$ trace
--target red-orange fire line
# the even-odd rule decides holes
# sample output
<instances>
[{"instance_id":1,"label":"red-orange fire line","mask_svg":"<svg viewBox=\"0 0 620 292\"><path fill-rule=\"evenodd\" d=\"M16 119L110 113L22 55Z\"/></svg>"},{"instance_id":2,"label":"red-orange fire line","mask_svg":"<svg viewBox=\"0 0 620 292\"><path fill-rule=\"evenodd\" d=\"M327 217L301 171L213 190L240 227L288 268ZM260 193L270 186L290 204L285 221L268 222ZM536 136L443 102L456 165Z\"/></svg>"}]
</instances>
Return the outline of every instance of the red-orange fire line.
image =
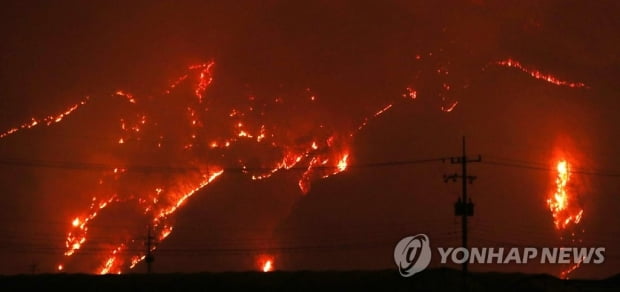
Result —
<instances>
[{"instance_id":1,"label":"red-orange fire line","mask_svg":"<svg viewBox=\"0 0 620 292\"><path fill-rule=\"evenodd\" d=\"M84 105L89 101L90 97L86 96L83 100L73 105L72 105L62 112L54 115L50 115L42 118L38 118L32 117L30 122L26 122L16 127L10 129L0 134L0 139L4 138L15 133L19 131L33 128L39 125L44 125L49 126L53 124L61 122L64 118L68 116L74 112L79 108Z\"/></svg>"},{"instance_id":2,"label":"red-orange fire line","mask_svg":"<svg viewBox=\"0 0 620 292\"><path fill-rule=\"evenodd\" d=\"M302 147L292 147L279 145L272 141L272 147L284 147L282 160L266 173L252 175L252 179L263 179L269 177L278 171L289 169L303 162L306 168L298 183L302 193L308 193L311 181L316 177L325 178L345 171L348 166L349 152L333 134L325 140L315 140ZM204 176L202 181L187 191L181 191L178 195L161 187L154 188L156 195L150 199L137 198L138 202L144 206L144 214L152 214L151 223L154 229L157 240L161 241L168 237L173 230L173 226L167 220L194 194L205 187L223 173L223 169L219 169ZM72 218L72 230L67 234L65 255L70 256L77 252L87 240L88 223L96 218L97 213L113 202L119 202L118 196L114 195L105 200L98 201L94 198L86 216ZM268 137L265 125L261 125L258 132L254 133L246 126L243 119L245 112L233 108L229 115L233 120L235 130L231 137L213 140L208 146L212 148L227 147L243 139L251 139L258 143L264 143L264 139L274 138L273 132ZM99 266L98 273L120 273L125 265L132 268L145 259L145 255L140 253L129 258L130 262L126 263L123 257L135 242L133 240L119 243ZM129 142L141 140L142 130L148 119L146 114L139 114L132 118L124 117L120 119L120 127L122 135L117 141L123 147ZM214 79L211 70L215 62L211 62L187 67L191 71L197 70L196 82L193 88L198 104L202 103L205 92ZM201 123L200 111L191 106L187 106L187 115L190 128L194 130L189 144L184 145L185 150L193 149ZM370 116L366 117L357 129L358 132L372 119L377 118L394 107L394 103L390 103ZM163 94L169 94L184 81L190 77L189 73L181 76L171 83ZM117 90L114 95L123 97L132 104L137 104L138 100L134 95L122 90ZM417 93L413 88L407 88L403 98L416 99ZM57 122L78 108L74 106L60 116L50 116ZM124 173L126 169L118 168L113 171L114 180ZM307 88L310 102L316 102L316 96ZM164 136L160 135L156 147L161 148ZM274 103L282 103L284 98L276 97ZM334 149L339 149L336 155L326 153ZM57 266L59 271L65 269L64 263ZM250 173L240 160L245 173ZM162 206L159 202L165 202L169 200L173 201ZM152 251L158 247L154 243ZM251 112L254 107L248 107ZM255 100L250 96L249 101ZM128 199L135 200L136 196ZM165 199L159 199L165 195Z\"/></svg>"},{"instance_id":3,"label":"red-orange fire line","mask_svg":"<svg viewBox=\"0 0 620 292\"><path fill-rule=\"evenodd\" d=\"M167 218L175 213L186 201L188 199L197 192L205 187L225 172L222 168L208 175L205 175L203 181L198 184L198 186L179 196L174 204L167 207L162 208L158 213L154 213L152 220L152 227L158 227L162 225L156 237L159 242L167 238L173 232L173 226L166 224L165 222ZM140 255L131 257L131 262L129 268L132 269L138 264L145 259L145 255ZM158 245L153 245L150 250L152 251L156 249Z\"/></svg>"},{"instance_id":4,"label":"red-orange fire line","mask_svg":"<svg viewBox=\"0 0 620 292\"><path fill-rule=\"evenodd\" d=\"M534 69L529 68L521 64L520 62L513 59L507 59L496 62L495 64L506 67L513 68L517 69L528 74L532 77L537 79L542 80L555 85L561 86L565 86L573 88L580 88L587 87L584 83L580 82L573 82L562 80L550 74L546 74Z\"/></svg>"},{"instance_id":5,"label":"red-orange fire line","mask_svg":"<svg viewBox=\"0 0 620 292\"><path fill-rule=\"evenodd\" d=\"M67 249L64 254L65 256L69 256L73 255L76 251L80 249L87 239L88 223L96 218L99 212L105 208L111 203L118 199L114 194L113 196L106 200L102 200L97 203L97 201L95 197L92 198L92 202L89 208L89 211L87 215L83 217L78 216L74 218L71 222L72 230L68 232L65 243Z\"/></svg>"},{"instance_id":6,"label":"red-orange fire line","mask_svg":"<svg viewBox=\"0 0 620 292\"><path fill-rule=\"evenodd\" d=\"M212 60L211 62L198 65L194 65L189 67L190 70L195 69L201 69L199 75L199 81L197 85L195 90L195 94L199 101L199 103L202 103L204 93L213 80L211 70L215 63Z\"/></svg>"},{"instance_id":7,"label":"red-orange fire line","mask_svg":"<svg viewBox=\"0 0 620 292\"><path fill-rule=\"evenodd\" d=\"M458 101L455 101L448 106L443 106L442 105L441 110L448 113L453 111L456 107L458 105Z\"/></svg>"},{"instance_id":8,"label":"red-orange fire line","mask_svg":"<svg viewBox=\"0 0 620 292\"><path fill-rule=\"evenodd\" d=\"M114 273L121 274L122 270L121 267L123 263L120 257L121 252L125 249L125 244L119 244L116 248L112 250L111 254L104 262L103 266L99 268L97 273L101 275L105 274Z\"/></svg>"}]
</instances>

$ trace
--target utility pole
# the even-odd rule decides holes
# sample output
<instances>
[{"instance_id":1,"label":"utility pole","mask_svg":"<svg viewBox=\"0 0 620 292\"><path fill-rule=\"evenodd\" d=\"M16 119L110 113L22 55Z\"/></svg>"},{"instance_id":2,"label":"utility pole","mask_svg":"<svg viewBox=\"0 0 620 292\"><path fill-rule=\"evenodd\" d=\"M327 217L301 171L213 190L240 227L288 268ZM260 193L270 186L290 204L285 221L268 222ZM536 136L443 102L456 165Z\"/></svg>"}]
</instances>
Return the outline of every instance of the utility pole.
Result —
<instances>
[{"instance_id":1,"label":"utility pole","mask_svg":"<svg viewBox=\"0 0 620 292\"><path fill-rule=\"evenodd\" d=\"M454 206L456 216L461 216L462 226L462 247L467 248L467 220L469 216L473 216L474 205L469 197L468 199L467 190L467 185L473 183L477 176L470 176L467 172L467 163L482 162L482 158L479 154L475 159L467 157L465 137L463 135L462 142L462 156L450 157L450 164L461 164L462 169L460 175L456 173L451 175L444 175L444 181L447 182L451 179L454 183L460 178L462 182L462 196L457 201ZM465 261L462 265L462 271L464 276L466 276L468 271L468 261Z\"/></svg>"},{"instance_id":2,"label":"utility pole","mask_svg":"<svg viewBox=\"0 0 620 292\"><path fill-rule=\"evenodd\" d=\"M151 235L151 231L152 225L149 224L147 233L146 252L145 261L147 265L147 273L150 274L152 270L152 262L154 261L154 257L152 254L153 236Z\"/></svg>"}]
</instances>

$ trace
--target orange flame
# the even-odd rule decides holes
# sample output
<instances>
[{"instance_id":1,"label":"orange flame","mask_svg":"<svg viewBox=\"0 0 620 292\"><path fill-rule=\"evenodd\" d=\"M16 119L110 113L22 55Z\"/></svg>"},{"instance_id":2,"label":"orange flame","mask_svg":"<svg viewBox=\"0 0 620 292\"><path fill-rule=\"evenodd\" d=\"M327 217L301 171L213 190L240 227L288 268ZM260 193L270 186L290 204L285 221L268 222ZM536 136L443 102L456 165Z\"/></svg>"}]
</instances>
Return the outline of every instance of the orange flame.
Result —
<instances>
[{"instance_id":1,"label":"orange flame","mask_svg":"<svg viewBox=\"0 0 620 292\"><path fill-rule=\"evenodd\" d=\"M264 264L262 269L264 273L265 272L271 272L273 268L272 263L272 261L271 260L267 260Z\"/></svg>"},{"instance_id":2,"label":"orange flame","mask_svg":"<svg viewBox=\"0 0 620 292\"><path fill-rule=\"evenodd\" d=\"M578 206L575 195L568 191L568 184L570 180L570 166L566 160L562 160L557 163L556 170L557 170L556 189L552 196L548 198L547 203L553 216L556 229L563 230L570 224L578 224L583 216L583 209Z\"/></svg>"},{"instance_id":3,"label":"orange flame","mask_svg":"<svg viewBox=\"0 0 620 292\"><path fill-rule=\"evenodd\" d=\"M583 215L583 210L579 205L575 194L569 191L569 184L571 176L571 167L566 160L560 160L556 166L557 176L555 181L556 187L554 192L547 200L547 204L553 216L555 228L560 231L566 231L568 227L573 226L579 223ZM571 273L581 266L582 261L576 262L560 273L560 278L567 279L569 274ZM574 237L574 233L570 234Z\"/></svg>"},{"instance_id":4,"label":"orange flame","mask_svg":"<svg viewBox=\"0 0 620 292\"><path fill-rule=\"evenodd\" d=\"M348 161L347 163L348 157L350 155L346 154L345 153L338 163L337 168L339 172L342 172L346 170L348 165Z\"/></svg>"},{"instance_id":5,"label":"orange flame","mask_svg":"<svg viewBox=\"0 0 620 292\"><path fill-rule=\"evenodd\" d=\"M98 274L102 275L105 274L113 273L113 268L117 274L121 274L121 263L119 257L119 256L121 252L124 248L124 244L121 244L111 252L111 254L106 261L105 261L103 266L99 269Z\"/></svg>"},{"instance_id":6,"label":"orange flame","mask_svg":"<svg viewBox=\"0 0 620 292\"><path fill-rule=\"evenodd\" d=\"M272 272L274 269L274 257L270 255L260 255L256 263L259 269L263 272Z\"/></svg>"}]
</instances>

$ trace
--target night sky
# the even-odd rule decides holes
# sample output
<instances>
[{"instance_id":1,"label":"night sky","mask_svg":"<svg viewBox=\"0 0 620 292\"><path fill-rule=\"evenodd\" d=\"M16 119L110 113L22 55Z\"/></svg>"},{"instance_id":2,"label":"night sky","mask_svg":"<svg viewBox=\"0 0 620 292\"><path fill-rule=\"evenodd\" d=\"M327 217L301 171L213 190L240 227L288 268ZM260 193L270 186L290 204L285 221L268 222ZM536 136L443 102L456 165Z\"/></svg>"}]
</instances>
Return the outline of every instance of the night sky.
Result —
<instances>
[{"instance_id":1,"label":"night sky","mask_svg":"<svg viewBox=\"0 0 620 292\"><path fill-rule=\"evenodd\" d=\"M173 212L160 217L153 233L157 236L173 225L172 233L164 240L156 240L154 271L181 272L258 270L267 258L280 270L333 270L394 269L393 248L402 237L426 232L433 246L459 246L461 220L454 216L453 204L460 194L460 183L443 182L443 175L460 171L458 166L437 159L460 155L462 135L467 137L468 155L482 155L482 163L471 163L469 171L478 178L469 188L476 210L470 221L470 246L562 246L576 240L575 246L606 246L606 263L583 265L570 275L574 278L603 278L620 273L620 195L619 83L620 72L620 4L616 1L473 1L378 1L369 4L358 1L129 1L52 1L3 1L0 11L0 133L37 119L40 124L0 138L0 274L58 271L97 273L115 248L124 244L111 272L144 272L144 262L129 270L130 256L141 253L154 215L177 202L181 192L198 189ZM567 230L557 230L546 200L555 192L555 163L566 159L573 170L567 190L583 213L582 221ZM87 239L74 255L65 257L67 233L76 230L71 221L88 215L90 205L111 200L88 224ZM526 265L472 265L470 270L559 274L567 266L530 264ZM80 101L86 102L61 121L45 126L45 116L55 117ZM535 71L584 87L558 85L529 75ZM300 162L277 170L268 178L253 181L252 176L265 175L281 163L298 157ZM528 72L496 63L508 59L520 62ZM207 186L199 187L206 177L222 170ZM156 196L160 201L147 210L148 202ZM430 267L439 267L437 254Z\"/></svg>"}]
</instances>

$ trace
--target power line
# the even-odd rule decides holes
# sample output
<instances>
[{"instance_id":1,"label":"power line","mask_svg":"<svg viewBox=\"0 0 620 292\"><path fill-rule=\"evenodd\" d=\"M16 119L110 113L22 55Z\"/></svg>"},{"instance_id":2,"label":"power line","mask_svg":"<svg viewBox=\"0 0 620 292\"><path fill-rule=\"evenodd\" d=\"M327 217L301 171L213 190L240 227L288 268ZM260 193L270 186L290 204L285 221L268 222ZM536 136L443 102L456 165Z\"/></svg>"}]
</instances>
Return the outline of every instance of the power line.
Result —
<instances>
[{"instance_id":1,"label":"power line","mask_svg":"<svg viewBox=\"0 0 620 292\"><path fill-rule=\"evenodd\" d=\"M195 171L200 171L204 169L199 167L193 166L151 165L146 164L142 165L123 164L115 165L92 162L66 161L60 161L21 159L0 159L0 165L24 167L79 170L110 171L121 168L128 172L159 173L165 172L172 173L177 172L181 173ZM549 164L524 160L497 158L490 156L482 162L484 164L503 167L524 169L540 171L554 171L553 167L547 166ZM373 168L403 166L443 161L442 162L448 161L451 157L435 157L428 158L397 160L350 164L346 167L352 169L359 168ZM620 171L615 171L579 168L573 168L570 172L574 174L578 174L591 176L612 177L620 177ZM224 171L235 173L242 172L249 172L272 171L275 167L250 167L236 166L234 167L222 167ZM296 170L306 171L308 166L296 166L288 168L284 168L281 170ZM318 170L325 169L333 169L337 166L316 166L312 168Z\"/></svg>"},{"instance_id":2,"label":"power line","mask_svg":"<svg viewBox=\"0 0 620 292\"><path fill-rule=\"evenodd\" d=\"M517 168L533 170L544 171L555 171L555 169L551 167L547 167L543 166L539 163L531 162L510 162L488 159L482 162L484 164L497 166ZM579 174L591 176L618 177L620 177L620 173L600 170L591 170L580 168L572 169L571 168L570 173L575 174Z\"/></svg>"},{"instance_id":3,"label":"power line","mask_svg":"<svg viewBox=\"0 0 620 292\"><path fill-rule=\"evenodd\" d=\"M283 245L268 247L208 247L188 247L166 248L159 247L153 251L162 254L172 255L189 253L192 254L200 253L205 254L211 253L226 254L250 253L271 251L272 252L302 251L313 250L335 250L362 249L379 246L390 246L394 243L392 239L387 240L383 238L378 240L351 240L339 243L321 244L299 244ZM56 254L65 250L64 248L51 246L20 246L11 252L27 252ZM101 246L92 246L90 247L84 247L80 249L80 254L99 254L102 252L110 252L109 248ZM456 233L444 233L445 235L437 235L432 238L440 242L457 240ZM137 247L124 248L122 252L133 253L143 253L144 249Z\"/></svg>"},{"instance_id":4,"label":"power line","mask_svg":"<svg viewBox=\"0 0 620 292\"><path fill-rule=\"evenodd\" d=\"M112 171L115 169L122 168L127 171L136 172L178 172L199 171L203 170L199 167L187 166L142 165L112 165L100 163L65 161L24 160L10 159L0 159L0 165L4 165L24 167L50 168L86 170ZM347 165L347 168L359 168L382 167L408 165L434 162L445 161L446 157L434 158L388 161ZM224 167L223 170L233 172L243 171L247 172L254 171L271 171L276 167L247 167L240 166L236 167ZM308 167L295 166L288 168L283 168L283 170L307 170ZM333 169L337 166L314 166L313 169Z\"/></svg>"},{"instance_id":5,"label":"power line","mask_svg":"<svg viewBox=\"0 0 620 292\"><path fill-rule=\"evenodd\" d=\"M528 165L517 164L511 163L492 161L486 161L486 160L481 163L490 165L507 167L518 168L534 170L549 171L553 170L552 169L547 167L543 167Z\"/></svg>"}]
</instances>

